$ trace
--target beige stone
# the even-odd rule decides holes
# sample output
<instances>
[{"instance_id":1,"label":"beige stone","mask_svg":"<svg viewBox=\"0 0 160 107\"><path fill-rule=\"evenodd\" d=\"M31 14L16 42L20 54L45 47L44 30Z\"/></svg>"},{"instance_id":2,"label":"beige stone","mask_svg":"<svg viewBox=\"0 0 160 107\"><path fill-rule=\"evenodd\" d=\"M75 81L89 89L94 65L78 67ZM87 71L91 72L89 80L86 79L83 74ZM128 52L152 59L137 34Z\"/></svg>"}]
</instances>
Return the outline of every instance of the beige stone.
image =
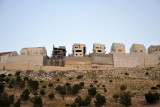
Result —
<instances>
[{"instance_id":1,"label":"beige stone","mask_svg":"<svg viewBox=\"0 0 160 107\"><path fill-rule=\"evenodd\" d=\"M130 49L130 53L133 54L146 54L146 49L144 45L140 44L132 44L131 48Z\"/></svg>"},{"instance_id":2,"label":"beige stone","mask_svg":"<svg viewBox=\"0 0 160 107\"><path fill-rule=\"evenodd\" d=\"M125 45L121 43L113 43L111 47L111 54L114 53L125 53Z\"/></svg>"},{"instance_id":3,"label":"beige stone","mask_svg":"<svg viewBox=\"0 0 160 107\"><path fill-rule=\"evenodd\" d=\"M148 54L153 54L160 53L160 45L151 45L148 49Z\"/></svg>"},{"instance_id":4,"label":"beige stone","mask_svg":"<svg viewBox=\"0 0 160 107\"><path fill-rule=\"evenodd\" d=\"M106 49L105 44L94 43L93 46L93 53L96 54L105 54L106 51L104 50Z\"/></svg>"},{"instance_id":5,"label":"beige stone","mask_svg":"<svg viewBox=\"0 0 160 107\"><path fill-rule=\"evenodd\" d=\"M84 57L86 52L86 48L85 44L74 43L72 47L73 52L73 56L76 57Z\"/></svg>"}]
</instances>

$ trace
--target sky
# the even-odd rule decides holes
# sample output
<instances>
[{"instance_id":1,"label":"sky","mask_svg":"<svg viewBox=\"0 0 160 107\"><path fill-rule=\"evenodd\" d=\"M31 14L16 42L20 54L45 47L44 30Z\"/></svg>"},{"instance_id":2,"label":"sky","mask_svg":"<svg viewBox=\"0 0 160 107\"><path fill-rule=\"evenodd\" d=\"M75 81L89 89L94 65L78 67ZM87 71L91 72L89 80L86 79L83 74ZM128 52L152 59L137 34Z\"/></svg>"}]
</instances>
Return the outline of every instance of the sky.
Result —
<instances>
[{"instance_id":1,"label":"sky","mask_svg":"<svg viewBox=\"0 0 160 107\"><path fill-rule=\"evenodd\" d=\"M87 50L87 54L92 52L94 42L95 43L101 43L106 45L106 53L109 53L112 43L124 43L126 48L126 52L129 53L129 49L133 43L142 44L147 48L151 45L160 45L160 0L0 0L0 52L17 51L19 54L21 48L28 47L46 47L48 56L50 56L54 45L55 47L62 46L66 46L67 54L72 54L72 45L75 43L79 43L86 44Z\"/></svg>"}]
</instances>

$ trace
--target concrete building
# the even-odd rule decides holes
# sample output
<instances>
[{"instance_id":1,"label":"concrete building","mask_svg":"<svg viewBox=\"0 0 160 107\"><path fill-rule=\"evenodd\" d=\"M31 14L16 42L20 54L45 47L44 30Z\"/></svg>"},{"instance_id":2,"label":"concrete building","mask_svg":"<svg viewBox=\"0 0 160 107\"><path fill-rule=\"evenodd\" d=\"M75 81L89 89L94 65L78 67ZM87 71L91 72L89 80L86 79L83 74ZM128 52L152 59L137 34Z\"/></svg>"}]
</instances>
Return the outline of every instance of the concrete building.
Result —
<instances>
[{"instance_id":1,"label":"concrete building","mask_svg":"<svg viewBox=\"0 0 160 107\"><path fill-rule=\"evenodd\" d=\"M148 49L148 54L160 53L160 45L151 45Z\"/></svg>"},{"instance_id":2,"label":"concrete building","mask_svg":"<svg viewBox=\"0 0 160 107\"><path fill-rule=\"evenodd\" d=\"M73 52L73 56L76 57L84 57L86 53L86 48L85 44L82 44L76 43L74 44L73 44L72 48Z\"/></svg>"},{"instance_id":3,"label":"concrete building","mask_svg":"<svg viewBox=\"0 0 160 107\"><path fill-rule=\"evenodd\" d=\"M111 53L110 51L111 54L116 53L125 53L125 45L121 43L113 43L111 47Z\"/></svg>"},{"instance_id":4,"label":"concrete building","mask_svg":"<svg viewBox=\"0 0 160 107\"><path fill-rule=\"evenodd\" d=\"M8 57L17 56L18 56L18 53L16 51L13 51L9 52L4 52L0 53L0 63L6 63L6 62L8 59Z\"/></svg>"},{"instance_id":5,"label":"concrete building","mask_svg":"<svg viewBox=\"0 0 160 107\"><path fill-rule=\"evenodd\" d=\"M93 53L96 54L105 54L106 51L104 50L106 49L105 44L94 43L93 46Z\"/></svg>"},{"instance_id":6,"label":"concrete building","mask_svg":"<svg viewBox=\"0 0 160 107\"><path fill-rule=\"evenodd\" d=\"M131 48L130 49L130 53L133 54L138 53L142 54L146 54L146 49L144 45L140 44L132 44Z\"/></svg>"},{"instance_id":7,"label":"concrete building","mask_svg":"<svg viewBox=\"0 0 160 107\"><path fill-rule=\"evenodd\" d=\"M35 56L37 56L38 54L38 56L42 55L46 57L47 56L47 52L45 47L34 47L32 48L22 48L20 52L20 55Z\"/></svg>"}]
</instances>

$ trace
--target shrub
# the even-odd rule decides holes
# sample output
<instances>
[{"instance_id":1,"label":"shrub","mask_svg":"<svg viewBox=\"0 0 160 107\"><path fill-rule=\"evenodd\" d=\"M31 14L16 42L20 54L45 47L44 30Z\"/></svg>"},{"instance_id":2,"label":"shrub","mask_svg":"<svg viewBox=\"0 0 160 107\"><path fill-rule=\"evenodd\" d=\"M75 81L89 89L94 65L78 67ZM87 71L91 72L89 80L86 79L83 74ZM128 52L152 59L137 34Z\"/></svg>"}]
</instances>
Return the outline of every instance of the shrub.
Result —
<instances>
[{"instance_id":1,"label":"shrub","mask_svg":"<svg viewBox=\"0 0 160 107\"><path fill-rule=\"evenodd\" d=\"M79 86L80 85L82 88L84 86L84 82L80 82Z\"/></svg>"},{"instance_id":2,"label":"shrub","mask_svg":"<svg viewBox=\"0 0 160 107\"><path fill-rule=\"evenodd\" d=\"M10 79L7 77L6 79L5 77L5 82L8 83L9 83Z\"/></svg>"},{"instance_id":3,"label":"shrub","mask_svg":"<svg viewBox=\"0 0 160 107\"><path fill-rule=\"evenodd\" d=\"M13 94L9 96L9 100L10 104L13 104L14 102L14 94Z\"/></svg>"},{"instance_id":4,"label":"shrub","mask_svg":"<svg viewBox=\"0 0 160 107\"><path fill-rule=\"evenodd\" d=\"M42 79L40 82L41 83L43 83Z\"/></svg>"},{"instance_id":5,"label":"shrub","mask_svg":"<svg viewBox=\"0 0 160 107\"><path fill-rule=\"evenodd\" d=\"M42 101L41 97L37 96L35 96L34 99L33 104L34 102L34 107L42 107Z\"/></svg>"},{"instance_id":6,"label":"shrub","mask_svg":"<svg viewBox=\"0 0 160 107\"><path fill-rule=\"evenodd\" d=\"M97 106L99 107L105 104L106 103L106 99L105 96L103 96L99 94L96 95L96 100L94 102L96 107Z\"/></svg>"},{"instance_id":7,"label":"shrub","mask_svg":"<svg viewBox=\"0 0 160 107\"><path fill-rule=\"evenodd\" d=\"M46 85L43 85L42 88L46 88Z\"/></svg>"},{"instance_id":8,"label":"shrub","mask_svg":"<svg viewBox=\"0 0 160 107\"><path fill-rule=\"evenodd\" d=\"M47 96L51 99L55 98L54 97L54 94L52 93L51 93Z\"/></svg>"},{"instance_id":9,"label":"shrub","mask_svg":"<svg viewBox=\"0 0 160 107\"><path fill-rule=\"evenodd\" d=\"M19 84L19 86L20 88L24 88L25 86L25 81L21 81Z\"/></svg>"},{"instance_id":10,"label":"shrub","mask_svg":"<svg viewBox=\"0 0 160 107\"><path fill-rule=\"evenodd\" d=\"M107 90L108 89L104 88L104 92L107 92Z\"/></svg>"},{"instance_id":11,"label":"shrub","mask_svg":"<svg viewBox=\"0 0 160 107\"><path fill-rule=\"evenodd\" d=\"M93 87L92 83L90 86L91 87Z\"/></svg>"},{"instance_id":12,"label":"shrub","mask_svg":"<svg viewBox=\"0 0 160 107\"><path fill-rule=\"evenodd\" d=\"M1 82L0 85L0 95L4 90L4 86Z\"/></svg>"},{"instance_id":13,"label":"shrub","mask_svg":"<svg viewBox=\"0 0 160 107\"><path fill-rule=\"evenodd\" d=\"M158 88L156 87L151 87L152 90L156 90Z\"/></svg>"},{"instance_id":14,"label":"shrub","mask_svg":"<svg viewBox=\"0 0 160 107\"><path fill-rule=\"evenodd\" d=\"M75 84L72 88L72 94L77 94L82 87L78 84Z\"/></svg>"},{"instance_id":15,"label":"shrub","mask_svg":"<svg viewBox=\"0 0 160 107\"><path fill-rule=\"evenodd\" d=\"M8 87L9 88L11 88L9 89L13 88L13 85L10 81Z\"/></svg>"},{"instance_id":16,"label":"shrub","mask_svg":"<svg viewBox=\"0 0 160 107\"><path fill-rule=\"evenodd\" d=\"M131 93L129 92L123 92L122 94L121 92L120 99L120 104L122 104L127 107L127 106L131 105Z\"/></svg>"},{"instance_id":17,"label":"shrub","mask_svg":"<svg viewBox=\"0 0 160 107\"><path fill-rule=\"evenodd\" d=\"M66 107L69 107L71 105L69 104L65 104Z\"/></svg>"},{"instance_id":18,"label":"shrub","mask_svg":"<svg viewBox=\"0 0 160 107\"><path fill-rule=\"evenodd\" d=\"M33 95L37 96L38 94L38 92L37 91L33 91Z\"/></svg>"},{"instance_id":19,"label":"shrub","mask_svg":"<svg viewBox=\"0 0 160 107\"><path fill-rule=\"evenodd\" d=\"M44 89L41 89L40 92L41 95L45 95L45 93Z\"/></svg>"},{"instance_id":20,"label":"shrub","mask_svg":"<svg viewBox=\"0 0 160 107\"><path fill-rule=\"evenodd\" d=\"M117 99L119 98L119 95L118 94L115 94L111 97L113 97L113 100L114 98L117 103Z\"/></svg>"},{"instance_id":21,"label":"shrub","mask_svg":"<svg viewBox=\"0 0 160 107\"><path fill-rule=\"evenodd\" d=\"M20 100L18 98L17 102L14 103L13 107L20 107Z\"/></svg>"},{"instance_id":22,"label":"shrub","mask_svg":"<svg viewBox=\"0 0 160 107\"><path fill-rule=\"evenodd\" d=\"M109 80L109 82L114 82L111 80Z\"/></svg>"},{"instance_id":23,"label":"shrub","mask_svg":"<svg viewBox=\"0 0 160 107\"><path fill-rule=\"evenodd\" d=\"M65 86L61 86L59 85L54 89L57 91L62 95L65 95L66 93L66 91Z\"/></svg>"},{"instance_id":24,"label":"shrub","mask_svg":"<svg viewBox=\"0 0 160 107\"><path fill-rule=\"evenodd\" d=\"M70 86L70 83L66 83L65 86Z\"/></svg>"},{"instance_id":25,"label":"shrub","mask_svg":"<svg viewBox=\"0 0 160 107\"><path fill-rule=\"evenodd\" d=\"M73 103L69 106L72 107L77 107L76 103Z\"/></svg>"},{"instance_id":26,"label":"shrub","mask_svg":"<svg viewBox=\"0 0 160 107\"><path fill-rule=\"evenodd\" d=\"M160 88L160 84L159 84L157 85L155 86L159 88Z\"/></svg>"},{"instance_id":27,"label":"shrub","mask_svg":"<svg viewBox=\"0 0 160 107\"><path fill-rule=\"evenodd\" d=\"M13 74L8 74L9 77L13 76L11 75Z\"/></svg>"},{"instance_id":28,"label":"shrub","mask_svg":"<svg viewBox=\"0 0 160 107\"><path fill-rule=\"evenodd\" d=\"M91 98L92 97L88 96L84 99L82 99L79 95L75 100L75 101L78 105L79 106L88 106L90 104Z\"/></svg>"},{"instance_id":29,"label":"shrub","mask_svg":"<svg viewBox=\"0 0 160 107\"><path fill-rule=\"evenodd\" d=\"M144 74L147 76L149 76L149 73L147 72Z\"/></svg>"},{"instance_id":30,"label":"shrub","mask_svg":"<svg viewBox=\"0 0 160 107\"><path fill-rule=\"evenodd\" d=\"M147 102L151 104L154 103L159 100L159 94L158 93L154 93L148 92L149 93L145 94L145 98Z\"/></svg>"},{"instance_id":31,"label":"shrub","mask_svg":"<svg viewBox=\"0 0 160 107\"><path fill-rule=\"evenodd\" d=\"M59 79L57 79L57 82L61 80Z\"/></svg>"},{"instance_id":32,"label":"shrub","mask_svg":"<svg viewBox=\"0 0 160 107\"><path fill-rule=\"evenodd\" d=\"M121 85L120 88L121 91L123 91L127 89L127 86L123 85Z\"/></svg>"},{"instance_id":33,"label":"shrub","mask_svg":"<svg viewBox=\"0 0 160 107\"><path fill-rule=\"evenodd\" d=\"M90 96L95 96L97 92L95 87L91 87L93 88L88 89L88 92Z\"/></svg>"},{"instance_id":34,"label":"shrub","mask_svg":"<svg viewBox=\"0 0 160 107\"><path fill-rule=\"evenodd\" d=\"M18 98L17 102L14 103L13 107L20 107L20 100Z\"/></svg>"},{"instance_id":35,"label":"shrub","mask_svg":"<svg viewBox=\"0 0 160 107\"><path fill-rule=\"evenodd\" d=\"M49 87L53 87L53 83L49 83L48 85Z\"/></svg>"},{"instance_id":36,"label":"shrub","mask_svg":"<svg viewBox=\"0 0 160 107\"><path fill-rule=\"evenodd\" d=\"M102 85L103 89L105 86L106 85Z\"/></svg>"},{"instance_id":37,"label":"shrub","mask_svg":"<svg viewBox=\"0 0 160 107\"><path fill-rule=\"evenodd\" d=\"M96 81L95 79L94 83L98 83L97 79Z\"/></svg>"},{"instance_id":38,"label":"shrub","mask_svg":"<svg viewBox=\"0 0 160 107\"><path fill-rule=\"evenodd\" d=\"M29 87L33 90L37 90L39 88L39 84L38 81L34 81L31 79L29 80L28 81Z\"/></svg>"},{"instance_id":39,"label":"shrub","mask_svg":"<svg viewBox=\"0 0 160 107\"><path fill-rule=\"evenodd\" d=\"M24 77L24 81L28 81L30 79L28 77Z\"/></svg>"},{"instance_id":40,"label":"shrub","mask_svg":"<svg viewBox=\"0 0 160 107\"><path fill-rule=\"evenodd\" d=\"M22 81L21 77L18 75L15 80L16 84L17 84Z\"/></svg>"},{"instance_id":41,"label":"shrub","mask_svg":"<svg viewBox=\"0 0 160 107\"><path fill-rule=\"evenodd\" d=\"M25 89L20 96L21 99L25 101L27 101L29 99L29 95L30 93L28 89Z\"/></svg>"},{"instance_id":42,"label":"shrub","mask_svg":"<svg viewBox=\"0 0 160 107\"><path fill-rule=\"evenodd\" d=\"M20 75L21 71L19 70L17 71L16 71L15 75L18 76Z\"/></svg>"},{"instance_id":43,"label":"shrub","mask_svg":"<svg viewBox=\"0 0 160 107\"><path fill-rule=\"evenodd\" d=\"M129 73L125 73L125 75L129 75Z\"/></svg>"},{"instance_id":44,"label":"shrub","mask_svg":"<svg viewBox=\"0 0 160 107\"><path fill-rule=\"evenodd\" d=\"M69 76L69 80L72 80L74 78L70 77Z\"/></svg>"},{"instance_id":45,"label":"shrub","mask_svg":"<svg viewBox=\"0 0 160 107\"><path fill-rule=\"evenodd\" d=\"M79 75L78 74L77 79L79 79L83 78L83 75Z\"/></svg>"},{"instance_id":46,"label":"shrub","mask_svg":"<svg viewBox=\"0 0 160 107\"><path fill-rule=\"evenodd\" d=\"M0 94L0 106L3 107L9 107L10 104L8 94L5 92L4 92Z\"/></svg>"}]
</instances>

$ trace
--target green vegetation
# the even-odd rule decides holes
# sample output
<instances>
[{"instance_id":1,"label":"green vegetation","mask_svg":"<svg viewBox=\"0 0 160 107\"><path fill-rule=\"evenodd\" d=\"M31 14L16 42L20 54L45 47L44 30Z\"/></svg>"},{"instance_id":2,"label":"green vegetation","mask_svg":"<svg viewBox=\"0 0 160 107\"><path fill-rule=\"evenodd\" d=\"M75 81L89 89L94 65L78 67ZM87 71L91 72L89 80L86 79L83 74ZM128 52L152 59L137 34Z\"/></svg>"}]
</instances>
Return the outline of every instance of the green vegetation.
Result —
<instances>
[{"instance_id":1,"label":"green vegetation","mask_svg":"<svg viewBox=\"0 0 160 107\"><path fill-rule=\"evenodd\" d=\"M91 96L95 96L97 92L95 87L91 87L93 88L89 88L88 91L89 95Z\"/></svg>"},{"instance_id":2,"label":"green vegetation","mask_svg":"<svg viewBox=\"0 0 160 107\"><path fill-rule=\"evenodd\" d=\"M122 92L120 95L120 104L122 104L126 107L129 107L127 106L131 105L131 94L128 90L128 92Z\"/></svg>"},{"instance_id":3,"label":"green vegetation","mask_svg":"<svg viewBox=\"0 0 160 107\"><path fill-rule=\"evenodd\" d=\"M151 104L156 102L159 101L160 97L160 95L158 93L154 93L148 92L149 93L145 94L145 98L148 104L149 102Z\"/></svg>"},{"instance_id":4,"label":"green vegetation","mask_svg":"<svg viewBox=\"0 0 160 107\"><path fill-rule=\"evenodd\" d=\"M30 93L28 89L25 89L20 96L21 99L25 101L27 101L29 99L29 95Z\"/></svg>"},{"instance_id":5,"label":"green vegetation","mask_svg":"<svg viewBox=\"0 0 160 107\"><path fill-rule=\"evenodd\" d=\"M42 100L40 96L35 96L34 98L33 105L34 103L34 107L42 107L43 105L42 104Z\"/></svg>"},{"instance_id":6,"label":"green vegetation","mask_svg":"<svg viewBox=\"0 0 160 107\"><path fill-rule=\"evenodd\" d=\"M54 97L54 94L52 93L51 93L47 96L51 99L55 98Z\"/></svg>"},{"instance_id":7,"label":"green vegetation","mask_svg":"<svg viewBox=\"0 0 160 107\"><path fill-rule=\"evenodd\" d=\"M123 85L121 85L120 88L121 91L123 91L127 89L127 86Z\"/></svg>"},{"instance_id":8,"label":"green vegetation","mask_svg":"<svg viewBox=\"0 0 160 107\"><path fill-rule=\"evenodd\" d=\"M104 95L103 97L102 95L98 93L96 96L96 100L94 101L95 105L95 106L99 107L105 104L106 103L106 99Z\"/></svg>"}]
</instances>

